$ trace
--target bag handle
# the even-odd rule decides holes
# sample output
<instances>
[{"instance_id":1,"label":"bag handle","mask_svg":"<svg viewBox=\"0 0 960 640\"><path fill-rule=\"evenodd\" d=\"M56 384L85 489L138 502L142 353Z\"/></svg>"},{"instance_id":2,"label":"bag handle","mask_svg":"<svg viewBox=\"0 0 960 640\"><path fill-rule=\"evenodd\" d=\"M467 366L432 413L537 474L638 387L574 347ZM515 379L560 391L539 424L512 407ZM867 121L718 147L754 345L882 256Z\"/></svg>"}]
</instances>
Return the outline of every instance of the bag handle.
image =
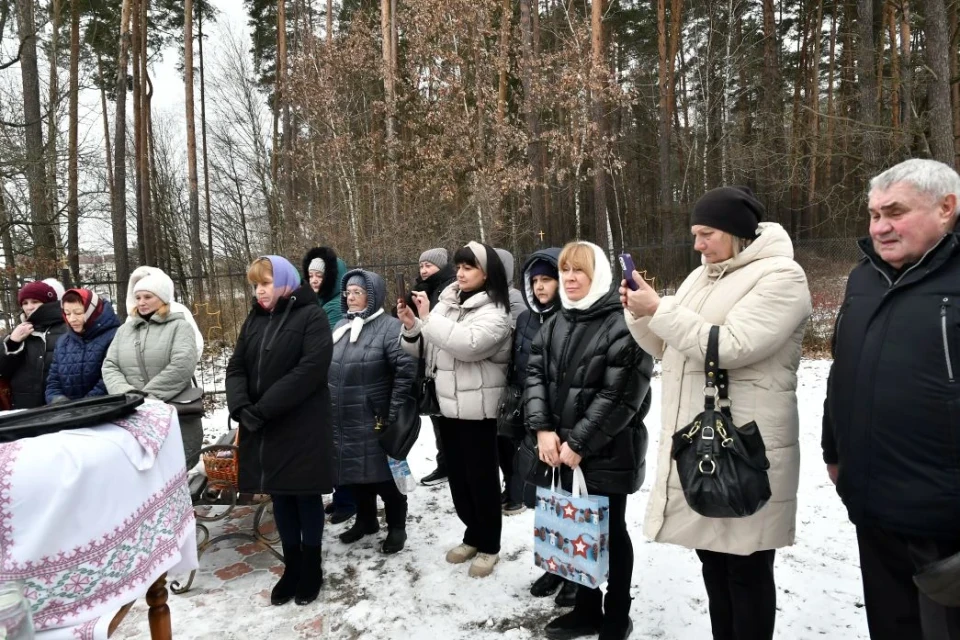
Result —
<instances>
[{"instance_id":1,"label":"bag handle","mask_svg":"<svg viewBox=\"0 0 960 640\"><path fill-rule=\"evenodd\" d=\"M720 409L729 409L731 404L729 400L728 377L726 369L720 369L719 356L719 326L713 325L710 329L705 360L705 382L704 393L706 410L714 410L719 399Z\"/></svg>"},{"instance_id":2,"label":"bag handle","mask_svg":"<svg viewBox=\"0 0 960 640\"><path fill-rule=\"evenodd\" d=\"M585 477L580 466L573 468L572 495L577 498L584 497L589 497L590 495L587 488Z\"/></svg>"}]
</instances>

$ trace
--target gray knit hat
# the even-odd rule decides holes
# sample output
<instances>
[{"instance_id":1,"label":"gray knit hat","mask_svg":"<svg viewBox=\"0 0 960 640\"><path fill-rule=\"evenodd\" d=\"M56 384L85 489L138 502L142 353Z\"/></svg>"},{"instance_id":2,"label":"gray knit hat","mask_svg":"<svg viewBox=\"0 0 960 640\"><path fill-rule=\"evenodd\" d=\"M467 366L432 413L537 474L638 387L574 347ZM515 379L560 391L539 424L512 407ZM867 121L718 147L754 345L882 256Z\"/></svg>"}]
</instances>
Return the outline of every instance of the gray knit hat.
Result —
<instances>
[{"instance_id":1,"label":"gray knit hat","mask_svg":"<svg viewBox=\"0 0 960 640\"><path fill-rule=\"evenodd\" d=\"M322 258L317 257L311 260L308 269L308 273L311 271L318 272L321 274L325 274L325 263Z\"/></svg>"},{"instance_id":2,"label":"gray knit hat","mask_svg":"<svg viewBox=\"0 0 960 640\"><path fill-rule=\"evenodd\" d=\"M344 290L351 285L356 286L366 290L367 286L367 282L361 273L354 273L346 282L344 286Z\"/></svg>"},{"instance_id":3,"label":"gray knit hat","mask_svg":"<svg viewBox=\"0 0 960 640\"><path fill-rule=\"evenodd\" d=\"M442 268L449 263L449 255L447 250L443 248L434 248L424 251L420 256L418 262L428 262L440 268Z\"/></svg>"}]
</instances>

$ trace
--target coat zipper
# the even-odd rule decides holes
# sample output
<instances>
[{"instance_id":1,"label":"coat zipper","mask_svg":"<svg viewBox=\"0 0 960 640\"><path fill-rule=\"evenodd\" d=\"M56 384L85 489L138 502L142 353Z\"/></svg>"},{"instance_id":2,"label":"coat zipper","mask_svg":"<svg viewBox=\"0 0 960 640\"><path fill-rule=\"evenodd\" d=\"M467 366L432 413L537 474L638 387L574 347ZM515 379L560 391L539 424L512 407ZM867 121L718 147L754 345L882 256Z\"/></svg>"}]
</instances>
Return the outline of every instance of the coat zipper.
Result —
<instances>
[{"instance_id":1,"label":"coat zipper","mask_svg":"<svg viewBox=\"0 0 960 640\"><path fill-rule=\"evenodd\" d=\"M940 312L941 320L942 341L949 382L953 383L955 379L953 367L950 355L947 320L947 310L948 298L943 298Z\"/></svg>"}]
</instances>

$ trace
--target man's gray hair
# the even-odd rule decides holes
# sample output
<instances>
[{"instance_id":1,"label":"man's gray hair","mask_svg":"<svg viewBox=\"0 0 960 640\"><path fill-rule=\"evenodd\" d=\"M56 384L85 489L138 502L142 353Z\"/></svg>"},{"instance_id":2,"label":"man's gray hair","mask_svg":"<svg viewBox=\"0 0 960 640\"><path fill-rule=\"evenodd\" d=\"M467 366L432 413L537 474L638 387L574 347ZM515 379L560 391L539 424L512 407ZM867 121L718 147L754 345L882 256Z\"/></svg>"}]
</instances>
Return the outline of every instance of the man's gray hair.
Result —
<instances>
[{"instance_id":1,"label":"man's gray hair","mask_svg":"<svg viewBox=\"0 0 960 640\"><path fill-rule=\"evenodd\" d=\"M958 203L955 213L960 214L960 175L951 167L938 161L927 159L911 159L902 162L883 172L870 181L870 191L878 190L885 191L898 183L904 183L912 185L918 193L929 196L938 201L950 194L954 194L957 198Z\"/></svg>"}]
</instances>

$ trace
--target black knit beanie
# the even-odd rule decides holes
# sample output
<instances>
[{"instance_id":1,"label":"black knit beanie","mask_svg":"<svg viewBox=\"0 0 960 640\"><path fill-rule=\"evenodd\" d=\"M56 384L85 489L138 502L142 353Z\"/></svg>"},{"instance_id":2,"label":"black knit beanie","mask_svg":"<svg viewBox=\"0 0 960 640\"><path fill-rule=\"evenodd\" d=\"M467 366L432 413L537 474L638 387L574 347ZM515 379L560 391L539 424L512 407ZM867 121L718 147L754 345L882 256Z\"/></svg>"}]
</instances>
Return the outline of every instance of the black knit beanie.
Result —
<instances>
[{"instance_id":1,"label":"black knit beanie","mask_svg":"<svg viewBox=\"0 0 960 640\"><path fill-rule=\"evenodd\" d=\"M756 238L758 226L765 212L765 208L755 197L751 190L744 186L731 186L717 188L707 192L698 200L694 206L691 218L691 225L705 225L738 237L752 240Z\"/></svg>"}]
</instances>

